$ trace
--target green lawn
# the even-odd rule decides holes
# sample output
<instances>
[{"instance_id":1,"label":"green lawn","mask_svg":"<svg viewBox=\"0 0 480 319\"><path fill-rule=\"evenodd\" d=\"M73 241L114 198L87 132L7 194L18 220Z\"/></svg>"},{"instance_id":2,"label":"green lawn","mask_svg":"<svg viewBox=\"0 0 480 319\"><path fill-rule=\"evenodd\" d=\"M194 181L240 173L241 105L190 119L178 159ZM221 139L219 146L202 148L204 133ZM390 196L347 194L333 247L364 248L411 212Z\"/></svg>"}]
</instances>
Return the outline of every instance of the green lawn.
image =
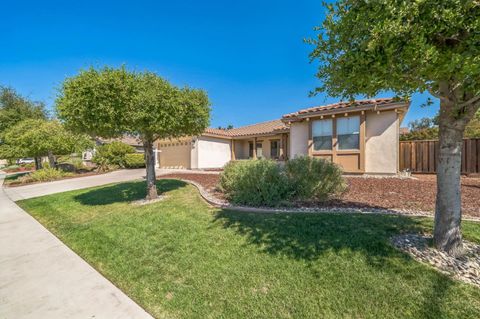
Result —
<instances>
[{"instance_id":1,"label":"green lawn","mask_svg":"<svg viewBox=\"0 0 480 319\"><path fill-rule=\"evenodd\" d=\"M480 289L452 280L398 252L389 245L388 239L392 234L430 229L431 220L396 216L348 214L252 214L215 209L206 205L193 187L175 180L161 180L158 187L169 196L163 201L145 206L133 206L128 202L145 196L144 182L125 183L53 195L19 202L19 204L155 317L164 318L480 318ZM467 238L480 242L480 224L465 223L464 231Z\"/></svg>"}]
</instances>

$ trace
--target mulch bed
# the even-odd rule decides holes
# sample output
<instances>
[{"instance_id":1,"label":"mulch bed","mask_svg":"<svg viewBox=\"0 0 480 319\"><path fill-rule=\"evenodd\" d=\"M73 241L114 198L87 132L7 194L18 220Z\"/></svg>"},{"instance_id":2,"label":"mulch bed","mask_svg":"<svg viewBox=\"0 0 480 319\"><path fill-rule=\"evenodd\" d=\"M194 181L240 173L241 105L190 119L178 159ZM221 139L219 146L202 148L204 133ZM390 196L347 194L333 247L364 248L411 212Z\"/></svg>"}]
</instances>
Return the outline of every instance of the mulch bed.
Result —
<instances>
[{"instance_id":1,"label":"mulch bed","mask_svg":"<svg viewBox=\"0 0 480 319\"><path fill-rule=\"evenodd\" d=\"M385 178L357 177L347 177L347 181L349 185L347 192L338 200L334 200L326 205L349 207L393 209L401 209L405 210L433 212L435 207L436 185L436 179L435 175L415 175L415 179ZM462 202L463 214L476 217L480 217L480 178L462 177ZM175 173L161 176L158 178L177 178L194 181L200 184L207 190L216 196L223 199L222 195L216 188L219 178L219 174L179 173Z\"/></svg>"}]
</instances>

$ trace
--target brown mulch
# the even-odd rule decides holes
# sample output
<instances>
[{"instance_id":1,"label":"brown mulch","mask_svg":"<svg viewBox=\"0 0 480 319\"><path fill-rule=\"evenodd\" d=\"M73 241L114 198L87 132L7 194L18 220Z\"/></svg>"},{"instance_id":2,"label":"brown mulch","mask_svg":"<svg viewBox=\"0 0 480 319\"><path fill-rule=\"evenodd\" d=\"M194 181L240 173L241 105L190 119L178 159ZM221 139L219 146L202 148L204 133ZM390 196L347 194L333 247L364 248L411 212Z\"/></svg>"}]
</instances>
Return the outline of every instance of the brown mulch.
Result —
<instances>
[{"instance_id":1,"label":"brown mulch","mask_svg":"<svg viewBox=\"0 0 480 319\"><path fill-rule=\"evenodd\" d=\"M435 207L436 185L436 175L416 175L411 179L389 178L346 177L349 186L347 191L340 200L334 200L331 205L351 207L394 209L402 209L416 211L424 211L433 212ZM462 202L463 214L471 216L480 217L480 177L462 177ZM218 197L223 198L216 188L219 178L219 174L179 173L160 176L159 178L177 178L194 181L200 184L206 189Z\"/></svg>"}]
</instances>

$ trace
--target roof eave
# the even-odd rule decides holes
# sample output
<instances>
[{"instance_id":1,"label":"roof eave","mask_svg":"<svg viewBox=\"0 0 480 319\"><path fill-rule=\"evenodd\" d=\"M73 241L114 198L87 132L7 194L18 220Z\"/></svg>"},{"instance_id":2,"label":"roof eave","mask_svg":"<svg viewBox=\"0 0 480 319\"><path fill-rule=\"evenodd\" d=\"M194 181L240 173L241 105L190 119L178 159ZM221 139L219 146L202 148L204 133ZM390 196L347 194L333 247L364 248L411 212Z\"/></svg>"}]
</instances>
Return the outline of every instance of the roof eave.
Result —
<instances>
[{"instance_id":1,"label":"roof eave","mask_svg":"<svg viewBox=\"0 0 480 319\"><path fill-rule=\"evenodd\" d=\"M318 111L301 113L291 117L283 117L282 120L284 123L300 121L307 118L319 116L324 115L330 115L346 113L355 112L374 110L376 105L378 106L378 110L382 111L383 110L389 110L399 108L409 108L411 102L400 101L398 102L394 102L387 104L382 105L378 105L374 103L353 108L344 108L325 110L320 110Z\"/></svg>"}]
</instances>

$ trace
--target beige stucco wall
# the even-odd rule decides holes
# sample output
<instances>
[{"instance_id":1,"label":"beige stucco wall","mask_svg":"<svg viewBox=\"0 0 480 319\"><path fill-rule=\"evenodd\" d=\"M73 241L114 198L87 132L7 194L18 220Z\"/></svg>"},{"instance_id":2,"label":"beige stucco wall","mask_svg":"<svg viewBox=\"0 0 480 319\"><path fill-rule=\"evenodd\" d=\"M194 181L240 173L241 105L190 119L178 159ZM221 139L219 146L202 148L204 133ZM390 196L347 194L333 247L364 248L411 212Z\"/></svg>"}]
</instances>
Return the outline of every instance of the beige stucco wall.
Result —
<instances>
[{"instance_id":1,"label":"beige stucco wall","mask_svg":"<svg viewBox=\"0 0 480 319\"><path fill-rule=\"evenodd\" d=\"M366 136L365 159L365 173L382 174L396 174L398 170L399 129L398 114L393 111L386 111L379 114L375 112L366 112Z\"/></svg>"},{"instance_id":2,"label":"beige stucco wall","mask_svg":"<svg viewBox=\"0 0 480 319\"><path fill-rule=\"evenodd\" d=\"M289 158L292 159L297 156L306 155L308 154L308 135L309 137L308 128L308 122L295 122L291 124L290 128L289 147Z\"/></svg>"},{"instance_id":3,"label":"beige stucco wall","mask_svg":"<svg viewBox=\"0 0 480 319\"><path fill-rule=\"evenodd\" d=\"M199 151L198 142L198 138L193 138L192 141L191 158L191 164L190 168L193 169L198 169L198 156L199 154L198 149Z\"/></svg>"},{"instance_id":4,"label":"beige stucco wall","mask_svg":"<svg viewBox=\"0 0 480 319\"><path fill-rule=\"evenodd\" d=\"M235 145L235 155L236 159L244 159L248 158L248 143L242 140L236 140L234 141Z\"/></svg>"},{"instance_id":5,"label":"beige stucco wall","mask_svg":"<svg viewBox=\"0 0 480 319\"><path fill-rule=\"evenodd\" d=\"M210 137L200 136L196 144L198 163L196 168L202 169L209 168L220 168L222 167L231 160L231 144L230 140L223 139Z\"/></svg>"}]
</instances>

